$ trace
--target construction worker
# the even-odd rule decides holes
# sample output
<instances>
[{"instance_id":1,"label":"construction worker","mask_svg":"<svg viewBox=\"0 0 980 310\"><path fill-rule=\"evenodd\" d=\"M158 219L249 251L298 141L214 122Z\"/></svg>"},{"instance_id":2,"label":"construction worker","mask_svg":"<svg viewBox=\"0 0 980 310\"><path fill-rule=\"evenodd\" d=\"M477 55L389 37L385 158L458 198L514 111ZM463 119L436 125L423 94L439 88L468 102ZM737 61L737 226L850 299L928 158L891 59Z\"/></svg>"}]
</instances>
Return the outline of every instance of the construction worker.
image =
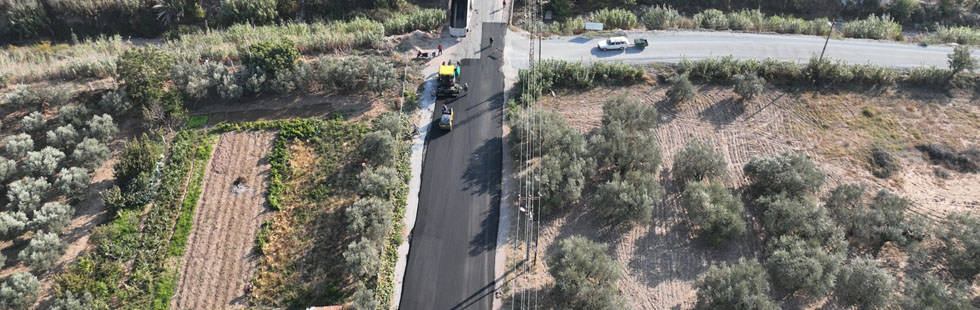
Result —
<instances>
[{"instance_id":1,"label":"construction worker","mask_svg":"<svg viewBox=\"0 0 980 310\"><path fill-rule=\"evenodd\" d=\"M489 45L492 46L493 46L493 42L494 40L491 36L489 39Z\"/></svg>"},{"instance_id":2,"label":"construction worker","mask_svg":"<svg viewBox=\"0 0 980 310\"><path fill-rule=\"evenodd\" d=\"M440 45L438 45L438 49L439 55L442 55L443 51L443 47L440 43Z\"/></svg>"},{"instance_id":3,"label":"construction worker","mask_svg":"<svg viewBox=\"0 0 980 310\"><path fill-rule=\"evenodd\" d=\"M445 114L449 114L449 109L444 103L442 106L442 113Z\"/></svg>"}]
</instances>

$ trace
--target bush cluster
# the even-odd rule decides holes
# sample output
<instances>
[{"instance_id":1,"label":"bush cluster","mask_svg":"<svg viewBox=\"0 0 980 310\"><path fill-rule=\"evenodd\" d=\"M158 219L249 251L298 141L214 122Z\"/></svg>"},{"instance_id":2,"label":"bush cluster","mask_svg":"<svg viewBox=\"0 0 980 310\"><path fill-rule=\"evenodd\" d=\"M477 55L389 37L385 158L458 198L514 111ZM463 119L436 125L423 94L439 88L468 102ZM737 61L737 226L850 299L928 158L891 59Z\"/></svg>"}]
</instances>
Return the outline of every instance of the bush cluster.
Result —
<instances>
[{"instance_id":1,"label":"bush cluster","mask_svg":"<svg viewBox=\"0 0 980 310\"><path fill-rule=\"evenodd\" d=\"M410 32L414 30L429 31L436 30L445 25L447 13L443 10L435 9L420 9L412 12L396 14L383 20L385 35L392 35Z\"/></svg>"},{"instance_id":2,"label":"bush cluster","mask_svg":"<svg viewBox=\"0 0 980 310\"><path fill-rule=\"evenodd\" d=\"M583 89L590 88L599 83L614 84L632 84L641 81L645 74L643 70L634 66L623 63L596 63L589 67L579 62L573 62L561 60L546 60L535 65L534 74L536 80L531 83L531 72L527 70L520 70L518 82L514 87L522 92L516 96L521 104L527 105L533 103L544 91L570 89Z\"/></svg>"},{"instance_id":3,"label":"bush cluster","mask_svg":"<svg viewBox=\"0 0 980 310\"><path fill-rule=\"evenodd\" d=\"M958 152L952 148L939 144L921 144L916 146L917 149L927 154L929 158L933 163L942 165L950 169L967 173L975 173L980 172L980 150L976 149L971 149L963 150Z\"/></svg>"},{"instance_id":4,"label":"bush cluster","mask_svg":"<svg viewBox=\"0 0 980 310\"><path fill-rule=\"evenodd\" d=\"M677 27L678 20L680 17L678 11L669 6L663 5L659 5L648 8L644 13L642 20L647 29L658 29L663 30Z\"/></svg>"},{"instance_id":5,"label":"bush cluster","mask_svg":"<svg viewBox=\"0 0 980 310\"><path fill-rule=\"evenodd\" d=\"M887 14L880 16L873 14L864 19L844 23L842 27L842 31L845 37L860 38L898 40L902 40L902 27L897 23Z\"/></svg>"},{"instance_id":6,"label":"bush cluster","mask_svg":"<svg viewBox=\"0 0 980 310\"><path fill-rule=\"evenodd\" d=\"M687 184L681 196L681 204L684 208L691 224L697 231L700 237L707 239L711 243L717 245L745 232L745 223L742 218L743 206L740 200L734 196L720 182L692 181Z\"/></svg>"},{"instance_id":7,"label":"bush cluster","mask_svg":"<svg viewBox=\"0 0 980 310\"><path fill-rule=\"evenodd\" d=\"M631 29L636 28L638 21L637 16L628 10L620 9L609 9L605 8L591 13L588 19L592 22L603 23L603 29Z\"/></svg>"},{"instance_id":8,"label":"bush cluster","mask_svg":"<svg viewBox=\"0 0 980 310\"><path fill-rule=\"evenodd\" d=\"M754 260L747 260L743 258L736 264L730 265L724 264L720 265L713 265L698 278L694 284L697 289L697 300L695 308L699 310L718 309L742 309L775 310L779 308L774 300L769 296L770 290L770 285L767 279L766 271L761 264Z\"/></svg>"}]
</instances>

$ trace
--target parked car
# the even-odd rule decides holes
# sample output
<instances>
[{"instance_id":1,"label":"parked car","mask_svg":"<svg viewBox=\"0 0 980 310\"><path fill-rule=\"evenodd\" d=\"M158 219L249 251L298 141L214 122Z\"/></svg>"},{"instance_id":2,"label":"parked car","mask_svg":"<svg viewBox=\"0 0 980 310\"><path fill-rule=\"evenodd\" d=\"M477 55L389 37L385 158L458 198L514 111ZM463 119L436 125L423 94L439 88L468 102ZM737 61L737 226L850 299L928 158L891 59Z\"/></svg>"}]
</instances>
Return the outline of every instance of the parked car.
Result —
<instances>
[{"instance_id":1,"label":"parked car","mask_svg":"<svg viewBox=\"0 0 980 310\"><path fill-rule=\"evenodd\" d=\"M628 48L630 44L628 39L625 37L612 37L605 40L598 42L597 46L599 49L604 51L614 49L619 49L624 50Z\"/></svg>"}]
</instances>

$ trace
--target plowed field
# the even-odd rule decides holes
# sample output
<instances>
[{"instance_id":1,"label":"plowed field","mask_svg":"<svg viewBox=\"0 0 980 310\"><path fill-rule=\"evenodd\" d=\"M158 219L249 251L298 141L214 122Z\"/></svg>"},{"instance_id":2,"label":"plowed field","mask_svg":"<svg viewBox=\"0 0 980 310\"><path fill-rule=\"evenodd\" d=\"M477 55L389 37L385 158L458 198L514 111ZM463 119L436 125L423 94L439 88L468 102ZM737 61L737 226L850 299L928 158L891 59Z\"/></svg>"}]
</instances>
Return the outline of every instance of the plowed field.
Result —
<instances>
[{"instance_id":1,"label":"plowed field","mask_svg":"<svg viewBox=\"0 0 980 310\"><path fill-rule=\"evenodd\" d=\"M193 228L188 240L188 246L180 267L175 296L172 300L172 309L242 309L248 304L245 288L255 269L253 250L257 234L262 223L269 215L265 202L265 193L268 186L268 175L269 165L265 158L272 146L275 134L271 132L231 132L222 134L207 168L201 197L194 213Z\"/></svg>"}]
</instances>

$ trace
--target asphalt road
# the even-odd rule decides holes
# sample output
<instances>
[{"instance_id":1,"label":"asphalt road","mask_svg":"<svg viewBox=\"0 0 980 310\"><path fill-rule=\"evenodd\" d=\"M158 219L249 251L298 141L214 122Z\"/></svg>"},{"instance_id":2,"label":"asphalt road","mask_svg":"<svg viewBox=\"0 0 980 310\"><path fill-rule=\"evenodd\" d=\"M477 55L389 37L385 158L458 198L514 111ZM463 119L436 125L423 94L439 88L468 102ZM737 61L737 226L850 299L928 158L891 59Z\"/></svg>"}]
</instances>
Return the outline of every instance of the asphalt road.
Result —
<instances>
[{"instance_id":1,"label":"asphalt road","mask_svg":"<svg viewBox=\"0 0 980 310\"><path fill-rule=\"evenodd\" d=\"M807 62L812 56L820 54L825 42L825 37L798 35L788 35L711 31L630 31L625 34L630 38L647 38L651 45L643 50L631 47L625 51L601 51L595 46L601 38L593 39L581 37L555 37L542 40L542 59L552 58L584 62L605 61L619 61L631 63L647 63L658 62L675 63L684 58L692 60L730 55L739 59L761 59L770 58L801 62ZM946 67L947 57L952 51L952 47L935 45L926 47L898 42L855 39L830 39L824 56L854 64L868 62L888 67L907 68L927 65ZM526 67L529 41L525 36L509 33L508 43L513 49L507 56L513 65Z\"/></svg>"},{"instance_id":2,"label":"asphalt road","mask_svg":"<svg viewBox=\"0 0 980 310\"><path fill-rule=\"evenodd\" d=\"M434 131L429 133L423 166L417 220L411 236L411 245L399 309L491 309L494 290L494 260L500 199L500 186L502 163L501 127L503 100L503 83L501 42L497 39L494 47L488 47L480 53L481 59L462 59L461 80L469 85L469 93L454 100L438 101L432 121L438 120L443 102L455 110L454 129L450 131ZM482 40L484 47L488 42L488 37L502 38L506 27L499 23L484 23L482 30Z\"/></svg>"}]
</instances>

